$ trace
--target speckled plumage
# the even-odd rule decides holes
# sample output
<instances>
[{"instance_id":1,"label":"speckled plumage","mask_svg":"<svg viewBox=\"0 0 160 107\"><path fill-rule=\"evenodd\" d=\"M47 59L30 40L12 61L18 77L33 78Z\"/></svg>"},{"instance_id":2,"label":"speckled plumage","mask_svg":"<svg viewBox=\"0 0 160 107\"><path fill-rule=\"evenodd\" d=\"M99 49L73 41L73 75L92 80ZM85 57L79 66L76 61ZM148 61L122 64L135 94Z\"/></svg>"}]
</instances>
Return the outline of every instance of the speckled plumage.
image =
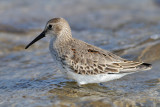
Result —
<instances>
[{"instance_id":1,"label":"speckled plumage","mask_svg":"<svg viewBox=\"0 0 160 107\"><path fill-rule=\"evenodd\" d=\"M105 82L106 81L116 79L127 74L129 74L135 71L143 70L147 70L151 68L151 65L146 63L140 62L129 61L118 56L110 52L97 47L76 39L72 37L70 26L66 20L62 18L55 18L48 21L44 31L46 36L47 34L51 35L50 47L50 50L54 60L56 61L60 68L62 68L64 72L69 72L71 73L67 73L80 84L94 83ZM98 78L102 78L102 74L104 78L103 80L99 79L98 81ZM110 79L106 79L111 77L113 76L114 77ZM97 78L97 81L94 79L92 78ZM116 75L122 75L117 77L116 76ZM76 75L76 78L72 77ZM82 76L80 80L80 77L77 76ZM98 76L99 76L101 77L97 77Z\"/></svg>"},{"instance_id":2,"label":"speckled plumage","mask_svg":"<svg viewBox=\"0 0 160 107\"><path fill-rule=\"evenodd\" d=\"M70 68L76 73L86 75L94 75L104 73L115 73L131 71L139 70L140 68L139 64L140 65L144 63L142 62L126 61L128 60L124 59L119 57L109 52L91 45L79 40L75 39L72 38L72 39L62 45L60 46L62 47L58 47L57 52L64 66L66 66Z\"/></svg>"}]
</instances>

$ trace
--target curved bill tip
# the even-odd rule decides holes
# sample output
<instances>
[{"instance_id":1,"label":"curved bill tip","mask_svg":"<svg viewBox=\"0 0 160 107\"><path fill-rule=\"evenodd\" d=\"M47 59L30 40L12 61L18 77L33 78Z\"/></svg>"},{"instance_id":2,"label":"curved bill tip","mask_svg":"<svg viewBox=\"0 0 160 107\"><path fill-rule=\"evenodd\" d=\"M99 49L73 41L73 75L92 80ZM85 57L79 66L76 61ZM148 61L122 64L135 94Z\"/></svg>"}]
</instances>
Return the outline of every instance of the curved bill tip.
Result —
<instances>
[{"instance_id":1,"label":"curved bill tip","mask_svg":"<svg viewBox=\"0 0 160 107\"><path fill-rule=\"evenodd\" d=\"M26 49L30 47L30 46L36 42L44 37L45 37L45 31L44 31L32 41L24 48Z\"/></svg>"}]
</instances>

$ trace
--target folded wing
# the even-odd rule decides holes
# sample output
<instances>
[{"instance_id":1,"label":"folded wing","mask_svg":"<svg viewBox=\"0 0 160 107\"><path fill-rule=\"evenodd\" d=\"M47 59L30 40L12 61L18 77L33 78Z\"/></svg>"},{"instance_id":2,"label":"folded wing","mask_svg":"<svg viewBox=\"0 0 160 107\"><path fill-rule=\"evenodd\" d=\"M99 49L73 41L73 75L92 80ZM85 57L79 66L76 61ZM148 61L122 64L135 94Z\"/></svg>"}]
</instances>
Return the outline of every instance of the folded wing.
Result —
<instances>
[{"instance_id":1,"label":"folded wing","mask_svg":"<svg viewBox=\"0 0 160 107\"><path fill-rule=\"evenodd\" d=\"M142 69L146 69L150 66L147 67L143 62L139 62L129 61L107 51L94 46L88 44L83 42L84 43L80 43L83 41L79 41L76 43L73 42L74 45L71 44L68 51L68 55L65 56L63 62L66 65L75 72L79 74L92 75L106 73L118 73L131 72L136 71Z\"/></svg>"}]
</instances>

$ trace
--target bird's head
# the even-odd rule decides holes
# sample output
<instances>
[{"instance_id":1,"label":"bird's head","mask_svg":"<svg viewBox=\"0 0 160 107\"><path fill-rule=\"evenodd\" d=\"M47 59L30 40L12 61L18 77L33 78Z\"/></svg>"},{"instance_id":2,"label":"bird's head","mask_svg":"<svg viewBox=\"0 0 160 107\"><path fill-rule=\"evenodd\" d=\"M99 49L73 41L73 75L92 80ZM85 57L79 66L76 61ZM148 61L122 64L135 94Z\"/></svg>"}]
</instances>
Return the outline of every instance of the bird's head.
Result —
<instances>
[{"instance_id":1,"label":"bird's head","mask_svg":"<svg viewBox=\"0 0 160 107\"><path fill-rule=\"evenodd\" d=\"M60 37L62 38L64 37L71 36L71 31L70 27L68 23L65 19L61 18L54 18L50 20L49 20L46 25L45 28L42 33L38 36L24 48L26 49L37 41L48 35L50 35L52 37L56 38Z\"/></svg>"}]
</instances>

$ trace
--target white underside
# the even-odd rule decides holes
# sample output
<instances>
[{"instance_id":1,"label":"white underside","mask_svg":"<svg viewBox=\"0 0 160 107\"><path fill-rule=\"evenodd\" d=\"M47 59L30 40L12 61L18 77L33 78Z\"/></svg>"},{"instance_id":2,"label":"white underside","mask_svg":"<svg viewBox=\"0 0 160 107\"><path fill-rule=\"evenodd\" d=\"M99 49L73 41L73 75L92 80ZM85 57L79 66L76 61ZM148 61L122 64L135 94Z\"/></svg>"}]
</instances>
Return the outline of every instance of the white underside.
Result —
<instances>
[{"instance_id":1,"label":"white underside","mask_svg":"<svg viewBox=\"0 0 160 107\"><path fill-rule=\"evenodd\" d=\"M105 82L113 80L118 79L126 75L130 74L130 73L116 74L104 74L90 75L84 75L78 74L68 70L67 74L69 77L70 78L71 78L77 81L78 84L81 85L91 83L98 83Z\"/></svg>"}]
</instances>

